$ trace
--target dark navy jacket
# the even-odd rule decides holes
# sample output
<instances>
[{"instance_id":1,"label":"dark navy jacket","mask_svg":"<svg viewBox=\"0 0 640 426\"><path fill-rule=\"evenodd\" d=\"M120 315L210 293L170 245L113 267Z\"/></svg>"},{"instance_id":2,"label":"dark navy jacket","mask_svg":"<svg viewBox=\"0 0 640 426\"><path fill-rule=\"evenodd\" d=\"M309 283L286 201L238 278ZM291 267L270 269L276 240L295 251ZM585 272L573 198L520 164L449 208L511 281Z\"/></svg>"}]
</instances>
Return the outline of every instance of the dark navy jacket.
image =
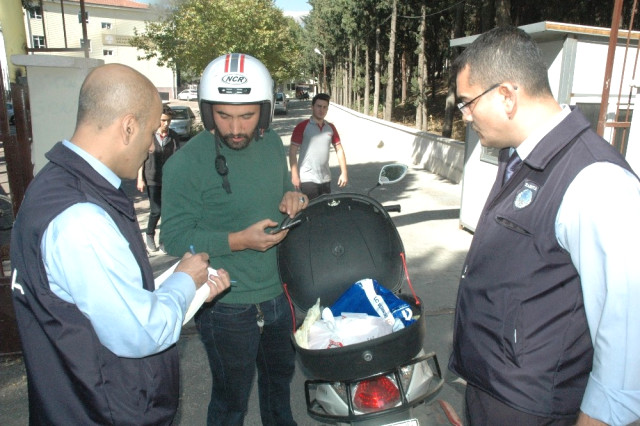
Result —
<instances>
[{"instance_id":1,"label":"dark navy jacket","mask_svg":"<svg viewBox=\"0 0 640 426\"><path fill-rule=\"evenodd\" d=\"M458 293L454 331L454 346L449 368L472 384L516 409L533 414L552 417L575 416L579 409L592 365L593 350L584 308L580 279L568 253L558 245L555 233L555 219L566 190L577 174L587 166L595 162L607 161L631 170L616 150L591 130L589 123L579 111L574 109L560 124L544 137L505 186L500 187L509 150L501 150L498 176L481 215L463 270Z\"/></svg>"},{"instance_id":2,"label":"dark navy jacket","mask_svg":"<svg viewBox=\"0 0 640 426\"><path fill-rule=\"evenodd\" d=\"M82 202L93 202L106 210L128 241L139 266L145 289L153 291L153 275L142 240L133 204L121 190L116 189L79 156L59 142L47 155L49 162L36 177L30 185L17 217L12 233L11 256L16 282L12 294L23 349L28 381L30 416L30 424L83 425L97 424L142 425L170 424L177 409L179 390L178 360L177 349L173 346L161 353L139 359L119 358L101 344L89 321L75 306L60 299L50 290L39 244L50 221L71 205Z\"/></svg>"},{"instance_id":3,"label":"dark navy jacket","mask_svg":"<svg viewBox=\"0 0 640 426\"><path fill-rule=\"evenodd\" d=\"M173 129L168 129L168 132L163 141L165 142L164 146L158 141L159 133L155 133L153 137L154 147L154 151L150 153L143 165L143 177L147 186L162 186L162 170L165 163L179 148L179 136Z\"/></svg>"}]
</instances>

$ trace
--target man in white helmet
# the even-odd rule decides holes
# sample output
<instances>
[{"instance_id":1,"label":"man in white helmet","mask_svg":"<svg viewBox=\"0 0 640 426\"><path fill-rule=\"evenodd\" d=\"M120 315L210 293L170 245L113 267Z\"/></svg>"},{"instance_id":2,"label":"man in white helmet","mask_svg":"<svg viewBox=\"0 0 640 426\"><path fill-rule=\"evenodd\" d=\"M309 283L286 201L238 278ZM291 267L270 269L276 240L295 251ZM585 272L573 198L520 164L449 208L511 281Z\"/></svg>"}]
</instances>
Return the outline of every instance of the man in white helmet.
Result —
<instances>
[{"instance_id":1,"label":"man in white helmet","mask_svg":"<svg viewBox=\"0 0 640 426\"><path fill-rule=\"evenodd\" d=\"M269 128L273 113L273 82L267 69L260 61L246 54L228 54L213 60L203 72L199 89L199 106L205 130L193 138L166 163L163 173L162 238L167 252L176 256L192 246L199 252L207 252L216 264L228 271L234 283L228 292L214 303L206 304L196 316L196 323L208 355L213 381L207 425L242 425L246 412L253 378L257 367L262 425L295 425L290 408L290 384L294 371L294 353L290 340L293 318L279 278L275 246L286 237L288 231L272 232L285 215L292 217L308 204L307 196L293 191L283 144L279 136Z\"/></svg>"}]
</instances>

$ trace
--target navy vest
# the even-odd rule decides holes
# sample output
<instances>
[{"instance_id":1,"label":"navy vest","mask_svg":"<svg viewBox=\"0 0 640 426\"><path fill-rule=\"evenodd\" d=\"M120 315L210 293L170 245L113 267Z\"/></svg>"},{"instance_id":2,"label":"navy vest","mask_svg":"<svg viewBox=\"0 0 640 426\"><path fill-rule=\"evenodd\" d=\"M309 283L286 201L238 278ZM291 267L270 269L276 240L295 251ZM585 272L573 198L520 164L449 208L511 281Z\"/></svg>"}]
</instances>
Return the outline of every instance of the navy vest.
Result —
<instances>
[{"instance_id":1,"label":"navy vest","mask_svg":"<svg viewBox=\"0 0 640 426\"><path fill-rule=\"evenodd\" d=\"M574 110L536 146L521 167L502 188L501 184L509 150L501 151L498 175L484 208L465 262L459 287L454 329L454 345L449 368L472 384L516 409L536 415L552 417L575 416L579 409L592 365L593 350L584 308L580 278L567 252L558 245L555 233L555 219L566 190L579 172L592 163L606 161L630 170L629 166L614 148L592 131L589 123L579 111Z\"/></svg>"},{"instance_id":2,"label":"navy vest","mask_svg":"<svg viewBox=\"0 0 640 426\"><path fill-rule=\"evenodd\" d=\"M28 380L30 424L88 425L92 424L147 425L170 424L177 409L179 390L178 355L175 345L161 353L139 359L119 358L101 344L89 321L75 306L60 299L50 290L40 249L42 236L51 220L71 205L82 202L92 202L103 208L113 219L128 242L140 268L145 288L152 292L154 287L153 274L142 240L133 204L121 190L116 189L73 151L58 142L47 155L49 162L31 183L16 219L12 233L11 246L11 261L21 290L14 288L12 294L22 345Z\"/></svg>"}]
</instances>

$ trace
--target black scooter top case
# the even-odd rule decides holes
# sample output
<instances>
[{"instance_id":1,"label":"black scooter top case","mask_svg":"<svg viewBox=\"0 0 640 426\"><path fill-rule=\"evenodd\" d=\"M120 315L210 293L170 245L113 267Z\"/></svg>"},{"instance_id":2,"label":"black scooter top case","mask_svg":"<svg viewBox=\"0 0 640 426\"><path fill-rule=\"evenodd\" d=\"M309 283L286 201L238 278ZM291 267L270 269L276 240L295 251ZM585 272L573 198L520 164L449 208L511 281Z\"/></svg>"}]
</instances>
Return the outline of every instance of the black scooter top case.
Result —
<instances>
[{"instance_id":1,"label":"black scooter top case","mask_svg":"<svg viewBox=\"0 0 640 426\"><path fill-rule=\"evenodd\" d=\"M296 308L305 312L315 304L319 297L321 307L331 306L352 284L362 279L370 278L397 294L404 280L404 269L402 257L404 250L402 241L388 213L376 200L364 195L349 193L340 193L321 196L313 200L295 219L301 219L301 223L289 230L289 234L278 246L278 265L281 279ZM416 304L415 298L398 295L411 305L417 320L409 326L401 330L373 340L337 348L314 350L301 348L292 336L294 345L307 375L319 380L336 381L353 380L393 369L411 360L422 348L427 329L421 303Z\"/></svg>"}]
</instances>

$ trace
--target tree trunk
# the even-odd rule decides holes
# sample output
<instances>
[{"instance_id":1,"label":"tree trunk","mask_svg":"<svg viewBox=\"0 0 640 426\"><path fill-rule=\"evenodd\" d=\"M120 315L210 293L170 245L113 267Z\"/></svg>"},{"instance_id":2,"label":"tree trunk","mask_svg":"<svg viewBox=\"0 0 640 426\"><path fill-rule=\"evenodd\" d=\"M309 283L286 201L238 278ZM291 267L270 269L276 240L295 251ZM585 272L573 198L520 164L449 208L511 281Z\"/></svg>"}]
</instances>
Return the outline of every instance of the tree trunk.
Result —
<instances>
[{"instance_id":1,"label":"tree trunk","mask_svg":"<svg viewBox=\"0 0 640 426\"><path fill-rule=\"evenodd\" d=\"M340 61L337 66L336 85L336 90L340 99L340 104L346 107L345 90L344 86L345 78L345 65L344 61Z\"/></svg>"},{"instance_id":2,"label":"tree trunk","mask_svg":"<svg viewBox=\"0 0 640 426\"><path fill-rule=\"evenodd\" d=\"M480 12L481 22L481 33L486 32L495 27L495 5L494 0L483 0Z\"/></svg>"},{"instance_id":3,"label":"tree trunk","mask_svg":"<svg viewBox=\"0 0 640 426\"><path fill-rule=\"evenodd\" d=\"M349 79L350 76L349 73L350 64L348 60L343 63L342 69L343 77L342 75L343 83L343 103L346 107L351 108L350 100Z\"/></svg>"},{"instance_id":4,"label":"tree trunk","mask_svg":"<svg viewBox=\"0 0 640 426\"><path fill-rule=\"evenodd\" d=\"M392 120L394 100L394 70L395 50L396 36L397 14L397 0L393 0L390 36L388 57L387 82L384 119L388 121Z\"/></svg>"},{"instance_id":5,"label":"tree trunk","mask_svg":"<svg viewBox=\"0 0 640 426\"><path fill-rule=\"evenodd\" d=\"M353 48L354 50L353 42L349 42L349 51L348 74L347 90L348 102L348 107L353 109L354 104L353 89L353 85L354 81L353 80L354 59Z\"/></svg>"},{"instance_id":6,"label":"tree trunk","mask_svg":"<svg viewBox=\"0 0 640 426\"><path fill-rule=\"evenodd\" d=\"M408 82L408 74L407 65L406 52L404 49L401 56L401 104L405 106L407 98Z\"/></svg>"},{"instance_id":7,"label":"tree trunk","mask_svg":"<svg viewBox=\"0 0 640 426\"><path fill-rule=\"evenodd\" d=\"M332 98L334 97L340 105L343 105L341 86L342 86L341 73L341 65L339 61L336 61L335 68L335 73L332 78L334 93L332 94Z\"/></svg>"},{"instance_id":8,"label":"tree trunk","mask_svg":"<svg viewBox=\"0 0 640 426\"><path fill-rule=\"evenodd\" d=\"M426 46L426 6L422 4L421 9L420 45L418 61L417 78L418 90L416 102L416 129L425 131L427 127L426 116L426 104L425 81L427 75L426 58L425 52Z\"/></svg>"},{"instance_id":9,"label":"tree trunk","mask_svg":"<svg viewBox=\"0 0 640 426\"><path fill-rule=\"evenodd\" d=\"M455 103L456 95L455 76L450 76L449 88L445 106L445 115L443 121L443 125L442 136L444 137L451 138L452 134L454 113L456 112L456 108ZM464 3L460 3L456 8L454 38L458 38L464 36ZM457 49L453 49L451 61L453 62L459 53Z\"/></svg>"},{"instance_id":10,"label":"tree trunk","mask_svg":"<svg viewBox=\"0 0 640 426\"><path fill-rule=\"evenodd\" d=\"M365 47L365 56L364 87L364 103L363 112L366 116L370 114L370 61L369 63L370 57L369 53L370 51L368 43Z\"/></svg>"},{"instance_id":11,"label":"tree trunk","mask_svg":"<svg viewBox=\"0 0 640 426\"><path fill-rule=\"evenodd\" d=\"M380 93L381 54L380 51L380 28L378 25L376 28L376 36L375 59L375 67L374 71L375 75L374 80L374 89L373 112L372 116L378 117Z\"/></svg>"},{"instance_id":12,"label":"tree trunk","mask_svg":"<svg viewBox=\"0 0 640 426\"><path fill-rule=\"evenodd\" d=\"M496 26L503 26L512 25L511 14L510 15L511 4L511 0L495 0L496 20Z\"/></svg>"},{"instance_id":13,"label":"tree trunk","mask_svg":"<svg viewBox=\"0 0 640 426\"><path fill-rule=\"evenodd\" d=\"M360 55L360 48L358 44L354 49L354 72L352 80L353 80L352 84L354 100L355 108L356 111L360 112L362 111L360 86L360 65L359 61Z\"/></svg>"}]
</instances>

